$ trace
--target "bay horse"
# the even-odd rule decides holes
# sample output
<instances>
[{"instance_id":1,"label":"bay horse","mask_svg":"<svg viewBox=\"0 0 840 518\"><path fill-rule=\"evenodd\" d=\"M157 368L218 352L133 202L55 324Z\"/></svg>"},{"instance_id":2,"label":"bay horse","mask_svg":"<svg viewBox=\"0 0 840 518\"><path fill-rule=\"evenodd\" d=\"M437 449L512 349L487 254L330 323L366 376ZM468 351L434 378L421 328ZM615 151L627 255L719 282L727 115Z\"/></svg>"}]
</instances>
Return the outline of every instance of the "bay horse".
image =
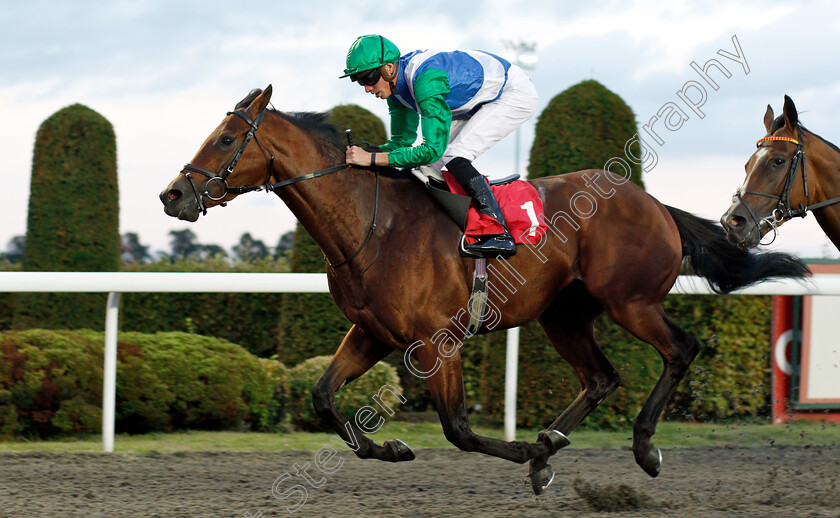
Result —
<instances>
[{"instance_id":1,"label":"bay horse","mask_svg":"<svg viewBox=\"0 0 840 518\"><path fill-rule=\"evenodd\" d=\"M474 434L469 425L459 348L467 337L464 327L452 324L468 303L475 260L459 255L460 229L432 199L421 182L344 164L344 147L335 128L326 123L324 114L288 114L268 108L272 87L248 94L207 138L194 157L160 195L167 215L194 222L210 208L253 190L275 191L325 253L330 294L352 325L312 393L315 410L359 457L398 462L416 458L410 447L396 439L379 445L363 435L363 425L338 413L333 394L394 351L403 352L407 368L426 380L446 438L461 450L485 453L519 463L530 461L531 486L539 494L555 475L547 459L569 443L568 434L620 384L620 376L594 340L593 323L602 313L657 350L663 359L663 372L633 424L635 460L650 477L660 474L661 451L650 441L663 408L700 348L697 340L666 317L661 304L678 275L683 258L720 293L774 277L802 277L807 270L796 258L780 253L754 253L728 243L719 225L662 204L626 179L605 171L591 170L531 180L544 205L548 229L536 246L524 246L510 259L488 258L489 272L517 272L519 283L513 290L491 289L487 306L496 309L492 329L507 329L537 319L560 356L573 366L581 384L577 397L534 442L500 440ZM600 196L596 212L570 219L569 202L578 193L595 189ZM478 333L492 330L486 321ZM490 276L501 286L506 279Z\"/></svg>"},{"instance_id":2,"label":"bay horse","mask_svg":"<svg viewBox=\"0 0 840 518\"><path fill-rule=\"evenodd\" d=\"M783 114L775 119L772 107L768 105L764 116L765 136L757 141L757 148L745 165L746 179L733 196L731 206L721 218L721 222L731 242L743 246L756 246L768 231L773 231L792 218L805 216L812 210L817 221L833 244L840 250L840 148L806 129L800 122L797 110L792 99L786 95L784 99Z\"/></svg>"}]
</instances>

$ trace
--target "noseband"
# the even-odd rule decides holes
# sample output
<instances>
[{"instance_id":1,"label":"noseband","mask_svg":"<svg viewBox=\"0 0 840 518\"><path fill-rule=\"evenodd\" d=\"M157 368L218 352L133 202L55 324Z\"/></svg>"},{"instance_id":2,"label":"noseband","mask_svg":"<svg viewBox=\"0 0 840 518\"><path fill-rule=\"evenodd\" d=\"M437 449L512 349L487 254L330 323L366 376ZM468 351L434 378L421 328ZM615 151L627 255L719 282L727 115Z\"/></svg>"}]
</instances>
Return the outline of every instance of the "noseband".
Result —
<instances>
[{"instance_id":1,"label":"noseband","mask_svg":"<svg viewBox=\"0 0 840 518\"><path fill-rule=\"evenodd\" d=\"M207 207L204 201L205 197L213 201L222 200L228 194L242 194L250 192L263 190L267 192L272 192L281 187L335 173L351 166L345 163L272 184L269 181L274 171L274 165L275 157L259 140L256 134L267 110L263 109L254 121L238 109L227 113L228 116L232 114L242 118L249 126L249 130L240 146L217 173L189 163L180 171L189 182L198 205L203 215L207 215ZM228 186L227 180L242 156L247 145L252 139L256 141L258 145L268 156L266 177L263 185L243 186ZM347 264L365 248L376 229L379 203L380 179L378 168L374 167L376 182L375 198L372 222L365 238L358 249L346 259L334 264L327 261L330 267L334 268ZM200 192L192 173L197 173L206 177L203 192ZM219 187L221 193L217 198L210 195L208 186L215 182ZM377 260L379 253L379 243L377 238L377 251L371 263L361 271L360 275L365 273ZM349 145L353 145L352 130L347 129L346 133ZM226 207L226 202L222 201L221 205Z\"/></svg>"}]
</instances>

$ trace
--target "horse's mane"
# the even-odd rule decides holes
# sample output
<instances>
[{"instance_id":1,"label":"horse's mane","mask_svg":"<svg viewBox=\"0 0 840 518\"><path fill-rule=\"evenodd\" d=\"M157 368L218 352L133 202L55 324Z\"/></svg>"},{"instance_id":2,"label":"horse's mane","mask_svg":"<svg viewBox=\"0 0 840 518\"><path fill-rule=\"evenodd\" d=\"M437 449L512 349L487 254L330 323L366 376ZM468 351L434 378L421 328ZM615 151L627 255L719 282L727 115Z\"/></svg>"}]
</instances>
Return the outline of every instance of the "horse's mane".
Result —
<instances>
[{"instance_id":1,"label":"horse's mane","mask_svg":"<svg viewBox=\"0 0 840 518\"><path fill-rule=\"evenodd\" d=\"M298 127L328 142L339 149L343 149L344 145L341 141L341 134L337 127L329 122L330 114L321 112L284 112L272 109L270 111Z\"/></svg>"},{"instance_id":2,"label":"horse's mane","mask_svg":"<svg viewBox=\"0 0 840 518\"><path fill-rule=\"evenodd\" d=\"M814 136L834 150L836 152L840 155L840 148L831 142L825 139L819 135L811 131L806 127L800 123L802 130L806 131ZM770 128L769 134L773 135L772 134L776 131L781 128L785 125L785 119L783 114L775 118Z\"/></svg>"},{"instance_id":3,"label":"horse's mane","mask_svg":"<svg viewBox=\"0 0 840 518\"><path fill-rule=\"evenodd\" d=\"M803 130L809 131L809 132L831 148L840 155L840 148L834 144L820 136L815 133L812 132L805 127L803 126Z\"/></svg>"},{"instance_id":4,"label":"horse's mane","mask_svg":"<svg viewBox=\"0 0 840 518\"><path fill-rule=\"evenodd\" d=\"M336 126L329 122L331 114L322 112L283 112L271 109L272 112L305 131L327 142L333 146L343 154L346 144L343 140L344 136L343 132ZM379 174L388 178L404 179L411 178L410 173L393 167L385 166L378 166ZM334 150L324 151L333 154Z\"/></svg>"},{"instance_id":5,"label":"horse's mane","mask_svg":"<svg viewBox=\"0 0 840 518\"><path fill-rule=\"evenodd\" d=\"M330 122L330 114L323 112L283 112L270 107L268 111L280 117L315 137L325 144L321 149L325 154L338 156L343 154L346 144L343 140L343 132ZM411 177L410 173L393 167L379 166L378 171L383 177L403 179ZM262 90L257 88L252 91L236 105L235 109L242 109L248 106L255 98L261 94Z\"/></svg>"},{"instance_id":6,"label":"horse's mane","mask_svg":"<svg viewBox=\"0 0 840 518\"><path fill-rule=\"evenodd\" d=\"M343 145L340 140L339 131L334 125L328 122L329 117L329 113L313 112L284 112L271 108L268 111L277 115L300 128L328 142L339 149L343 149ZM250 91L248 95L244 98L236 105L235 110L243 109L247 106L262 93L262 89L256 88Z\"/></svg>"}]
</instances>

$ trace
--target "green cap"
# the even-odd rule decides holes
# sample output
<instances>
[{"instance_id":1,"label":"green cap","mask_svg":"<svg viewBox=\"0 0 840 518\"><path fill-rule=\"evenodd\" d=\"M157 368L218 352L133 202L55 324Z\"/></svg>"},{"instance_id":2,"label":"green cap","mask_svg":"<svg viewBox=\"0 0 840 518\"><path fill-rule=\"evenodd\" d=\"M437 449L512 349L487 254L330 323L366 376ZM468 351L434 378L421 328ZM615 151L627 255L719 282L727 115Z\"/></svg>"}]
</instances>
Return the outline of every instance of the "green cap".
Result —
<instances>
[{"instance_id":1,"label":"green cap","mask_svg":"<svg viewBox=\"0 0 840 518\"><path fill-rule=\"evenodd\" d=\"M386 38L379 35L367 35L357 38L348 51L346 59L346 68L341 78L364 71L376 68L388 63L393 63L399 61L400 53L396 45Z\"/></svg>"}]
</instances>

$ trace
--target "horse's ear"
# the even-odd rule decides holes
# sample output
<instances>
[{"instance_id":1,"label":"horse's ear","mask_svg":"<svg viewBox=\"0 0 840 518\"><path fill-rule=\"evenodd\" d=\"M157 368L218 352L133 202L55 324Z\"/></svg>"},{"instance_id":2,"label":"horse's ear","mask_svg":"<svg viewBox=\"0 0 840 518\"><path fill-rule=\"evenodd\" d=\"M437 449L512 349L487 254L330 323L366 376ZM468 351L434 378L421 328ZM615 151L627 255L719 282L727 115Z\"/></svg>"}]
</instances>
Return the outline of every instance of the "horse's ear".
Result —
<instances>
[{"instance_id":1,"label":"horse's ear","mask_svg":"<svg viewBox=\"0 0 840 518\"><path fill-rule=\"evenodd\" d=\"M772 124L774 121L774 113L772 108L768 103L767 109L764 116L764 120L763 120L766 130L769 134Z\"/></svg>"},{"instance_id":2,"label":"horse's ear","mask_svg":"<svg viewBox=\"0 0 840 518\"><path fill-rule=\"evenodd\" d=\"M791 130L795 130L797 126L798 122L798 116L796 108L793 101L789 96L785 95L785 99L783 111L786 120L786 124Z\"/></svg>"},{"instance_id":3,"label":"horse's ear","mask_svg":"<svg viewBox=\"0 0 840 518\"><path fill-rule=\"evenodd\" d=\"M238 103L236 104L235 109L240 110L248 107L263 91L259 89L254 89L249 92L249 94Z\"/></svg>"},{"instance_id":4,"label":"horse's ear","mask_svg":"<svg viewBox=\"0 0 840 518\"><path fill-rule=\"evenodd\" d=\"M257 110L258 113L263 111L266 108L270 101L272 93L272 86L273 85L269 84L258 99Z\"/></svg>"}]
</instances>

